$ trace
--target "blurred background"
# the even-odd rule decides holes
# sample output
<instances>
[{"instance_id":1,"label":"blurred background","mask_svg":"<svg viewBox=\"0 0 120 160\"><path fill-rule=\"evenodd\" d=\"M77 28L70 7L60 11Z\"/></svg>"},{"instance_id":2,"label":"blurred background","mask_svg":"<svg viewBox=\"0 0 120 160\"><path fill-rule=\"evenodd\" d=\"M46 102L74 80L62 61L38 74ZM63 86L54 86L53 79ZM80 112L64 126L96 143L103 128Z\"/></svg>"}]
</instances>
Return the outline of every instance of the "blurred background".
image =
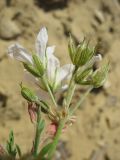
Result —
<instances>
[{"instance_id":1,"label":"blurred background","mask_svg":"<svg viewBox=\"0 0 120 160\"><path fill-rule=\"evenodd\" d=\"M68 42L69 33L71 33L75 41L78 42L82 40L84 36L89 37L93 44L100 42L100 47L99 52L110 60L111 68L108 80L104 87L97 90L93 90L86 100L84 102L81 109L76 112L77 120L75 124L67 130L67 133L63 134L61 138L55 160L120 160L120 0L45 0L0 0L0 143L4 146L10 130L14 129L16 143L18 143L21 147L23 152L30 152L32 141L32 137L34 133L34 128L30 122L27 112L27 105L21 96L19 84L22 80L25 83L23 68L19 62L10 59L7 55L7 49L9 45L17 41L31 52L34 52L35 48L35 42L36 36L42 26L47 26L49 37L49 45L56 45L56 50L55 54L60 58L62 64L69 62L69 58L67 46ZM79 87L74 98L74 102L78 101L78 97L85 91Z\"/></svg>"}]
</instances>

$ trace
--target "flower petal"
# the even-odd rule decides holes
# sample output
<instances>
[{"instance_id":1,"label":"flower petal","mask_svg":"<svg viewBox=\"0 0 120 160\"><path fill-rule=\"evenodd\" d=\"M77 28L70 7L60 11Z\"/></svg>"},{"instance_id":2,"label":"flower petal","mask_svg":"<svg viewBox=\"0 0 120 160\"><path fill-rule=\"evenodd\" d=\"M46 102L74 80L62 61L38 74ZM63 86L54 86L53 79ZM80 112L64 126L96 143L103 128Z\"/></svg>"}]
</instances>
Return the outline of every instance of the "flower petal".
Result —
<instances>
[{"instance_id":1,"label":"flower petal","mask_svg":"<svg viewBox=\"0 0 120 160\"><path fill-rule=\"evenodd\" d=\"M18 60L23 62L30 63L32 64L33 62L32 61L32 57L33 56L29 55L30 54L26 51L27 50L20 45L18 44L14 44L10 46L9 45L8 52L9 56L13 58L13 57Z\"/></svg>"},{"instance_id":2,"label":"flower petal","mask_svg":"<svg viewBox=\"0 0 120 160\"><path fill-rule=\"evenodd\" d=\"M57 70L60 66L60 63L58 58L53 55L49 56L47 58L47 75L50 82L54 83L56 75Z\"/></svg>"},{"instance_id":3,"label":"flower petal","mask_svg":"<svg viewBox=\"0 0 120 160\"><path fill-rule=\"evenodd\" d=\"M45 27L43 27L38 34L35 45L36 47L37 54L40 56L41 60L44 60L45 58L45 52L48 39L48 36L47 31Z\"/></svg>"},{"instance_id":4,"label":"flower petal","mask_svg":"<svg viewBox=\"0 0 120 160\"><path fill-rule=\"evenodd\" d=\"M74 69L74 65L70 64L66 64L68 65L65 65L58 70L59 74L56 75L58 75L56 79L57 79L57 83L59 83L66 79L68 79L68 78L72 73Z\"/></svg>"},{"instance_id":5,"label":"flower petal","mask_svg":"<svg viewBox=\"0 0 120 160\"><path fill-rule=\"evenodd\" d=\"M48 48L47 46L46 53L47 57L50 57L52 54L53 56L53 54L55 50L55 46L49 46Z\"/></svg>"}]
</instances>

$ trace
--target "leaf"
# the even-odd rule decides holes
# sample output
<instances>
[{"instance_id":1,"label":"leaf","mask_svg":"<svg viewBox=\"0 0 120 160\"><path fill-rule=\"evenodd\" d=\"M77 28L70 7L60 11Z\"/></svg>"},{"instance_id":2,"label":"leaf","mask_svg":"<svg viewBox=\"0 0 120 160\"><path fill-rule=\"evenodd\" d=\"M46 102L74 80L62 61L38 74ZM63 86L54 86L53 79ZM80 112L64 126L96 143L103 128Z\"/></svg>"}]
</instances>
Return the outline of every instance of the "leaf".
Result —
<instances>
[{"instance_id":1,"label":"leaf","mask_svg":"<svg viewBox=\"0 0 120 160\"><path fill-rule=\"evenodd\" d=\"M9 155L13 157L16 157L17 151L18 153L19 154L20 154L20 150L18 145L14 145L14 134L12 130L11 130L9 134L9 138L6 145L6 149ZM19 150L19 151L18 152L18 150Z\"/></svg>"},{"instance_id":2,"label":"leaf","mask_svg":"<svg viewBox=\"0 0 120 160\"><path fill-rule=\"evenodd\" d=\"M16 149L19 156L20 158L22 155L21 150L19 146L19 145L16 144Z\"/></svg>"},{"instance_id":3,"label":"leaf","mask_svg":"<svg viewBox=\"0 0 120 160\"><path fill-rule=\"evenodd\" d=\"M12 147L14 144L14 134L12 130L11 129L9 136L9 142Z\"/></svg>"},{"instance_id":4,"label":"leaf","mask_svg":"<svg viewBox=\"0 0 120 160\"><path fill-rule=\"evenodd\" d=\"M45 158L45 157L47 154L52 145L52 143L48 143L47 145L43 147L38 156L38 159L39 160L39 158ZM44 159L42 159L42 160L43 160Z\"/></svg>"}]
</instances>

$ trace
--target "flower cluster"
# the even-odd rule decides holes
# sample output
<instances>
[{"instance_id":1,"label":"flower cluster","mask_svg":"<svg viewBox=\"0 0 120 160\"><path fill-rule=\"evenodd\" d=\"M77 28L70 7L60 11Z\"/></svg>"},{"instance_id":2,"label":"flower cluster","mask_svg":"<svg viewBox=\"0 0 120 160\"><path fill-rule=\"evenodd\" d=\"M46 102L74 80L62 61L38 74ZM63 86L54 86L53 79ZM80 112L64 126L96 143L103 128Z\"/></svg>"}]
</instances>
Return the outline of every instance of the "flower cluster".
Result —
<instances>
[{"instance_id":1,"label":"flower cluster","mask_svg":"<svg viewBox=\"0 0 120 160\"><path fill-rule=\"evenodd\" d=\"M88 41L84 40L77 45L75 43L71 36L70 37L68 45L68 49L72 64L67 64L61 67L59 59L54 55L55 46L47 46L48 40L48 36L47 31L45 27L43 27L38 34L37 38L35 43L36 53L30 55L27 50L20 45L16 44L11 45L8 49L8 53L10 57L14 58L22 62L25 69L30 75L34 76L34 78L39 87L48 92L50 96L53 103L52 106L42 98L37 96L32 90L25 86L21 82L21 95L27 100L28 104L28 112L32 123L34 123L36 127L36 133L35 137L33 141L32 151L31 155L35 158L43 160L49 160L53 155L55 150L61 133L63 133L67 128L69 126L75 122L76 118L74 115L74 113L80 106L82 102L88 94L93 88L97 88L103 85L107 77L109 69L109 63L104 64L100 67L95 70L93 65L97 62L102 60L101 55L96 53L96 47L91 47ZM84 85L88 86L88 88L83 96L76 104L72 105L71 102L77 85ZM14 137L13 132L10 133L10 140L12 136L12 142L9 140L7 144L8 146L7 150L9 154L15 157L17 153L20 155L21 152L19 147L14 145ZM62 107L58 107L57 101L55 95L59 90L63 91L65 89L66 93L64 98ZM46 114L50 121L50 123L45 130L45 120L42 119L42 114ZM42 139L43 129L47 135ZM46 143L41 145L40 138L41 138L41 142L45 141Z\"/></svg>"}]
</instances>

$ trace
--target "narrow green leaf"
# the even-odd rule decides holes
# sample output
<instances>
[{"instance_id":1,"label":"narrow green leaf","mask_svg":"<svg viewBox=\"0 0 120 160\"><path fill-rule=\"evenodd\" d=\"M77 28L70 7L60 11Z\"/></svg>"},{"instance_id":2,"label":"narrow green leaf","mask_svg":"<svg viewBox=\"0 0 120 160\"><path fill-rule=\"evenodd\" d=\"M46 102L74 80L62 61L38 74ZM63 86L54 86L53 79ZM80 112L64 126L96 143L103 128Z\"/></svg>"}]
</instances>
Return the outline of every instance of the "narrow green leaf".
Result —
<instances>
[{"instance_id":1,"label":"narrow green leaf","mask_svg":"<svg viewBox=\"0 0 120 160\"><path fill-rule=\"evenodd\" d=\"M47 154L52 145L52 143L48 143L47 145L43 147L38 156L38 160L40 158L44 158Z\"/></svg>"},{"instance_id":2,"label":"narrow green leaf","mask_svg":"<svg viewBox=\"0 0 120 160\"><path fill-rule=\"evenodd\" d=\"M11 146L11 148L14 144L14 134L12 130L11 129L9 136L9 142Z\"/></svg>"},{"instance_id":3,"label":"narrow green leaf","mask_svg":"<svg viewBox=\"0 0 120 160\"><path fill-rule=\"evenodd\" d=\"M16 149L19 156L20 158L22 155L21 150L19 146L19 145L16 144Z\"/></svg>"}]
</instances>

